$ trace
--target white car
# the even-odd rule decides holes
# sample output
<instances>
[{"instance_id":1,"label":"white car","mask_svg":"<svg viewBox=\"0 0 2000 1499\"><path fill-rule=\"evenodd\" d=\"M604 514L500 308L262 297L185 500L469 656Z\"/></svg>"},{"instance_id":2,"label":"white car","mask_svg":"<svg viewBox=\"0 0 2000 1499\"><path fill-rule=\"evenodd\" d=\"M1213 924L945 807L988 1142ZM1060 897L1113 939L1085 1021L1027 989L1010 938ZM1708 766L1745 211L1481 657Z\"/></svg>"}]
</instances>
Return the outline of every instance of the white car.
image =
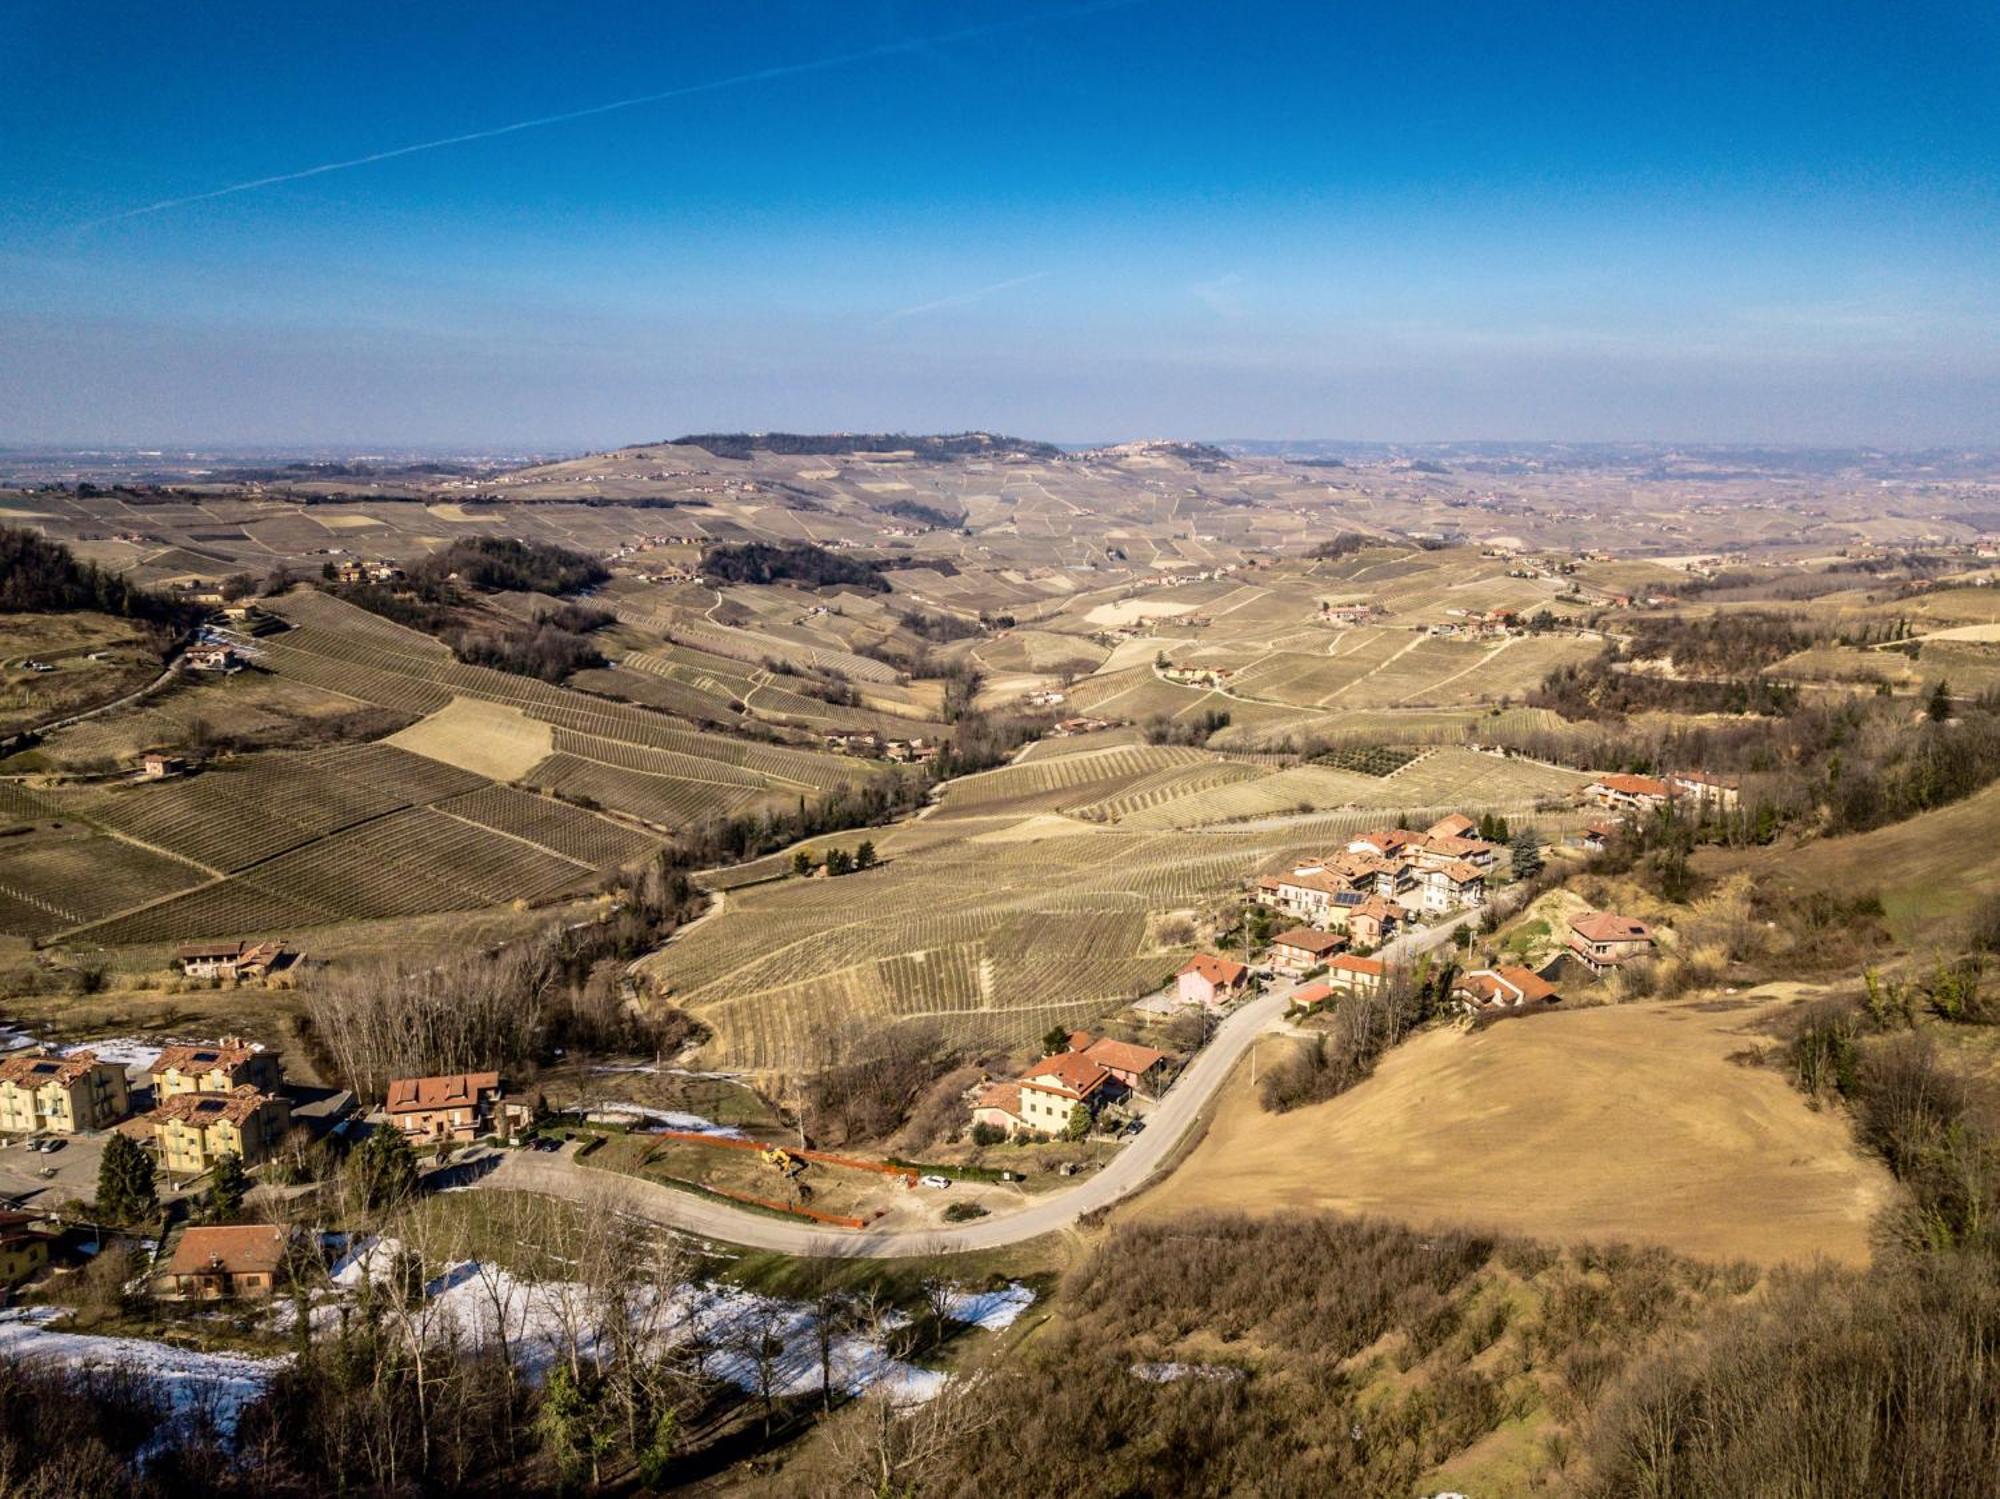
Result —
<instances>
[{"instance_id":1,"label":"white car","mask_svg":"<svg viewBox=\"0 0 2000 1499\"><path fill-rule=\"evenodd\" d=\"M918 1184L923 1187L935 1189L948 1189L951 1185L951 1179L945 1176L937 1174L924 1174L919 1179Z\"/></svg>"}]
</instances>

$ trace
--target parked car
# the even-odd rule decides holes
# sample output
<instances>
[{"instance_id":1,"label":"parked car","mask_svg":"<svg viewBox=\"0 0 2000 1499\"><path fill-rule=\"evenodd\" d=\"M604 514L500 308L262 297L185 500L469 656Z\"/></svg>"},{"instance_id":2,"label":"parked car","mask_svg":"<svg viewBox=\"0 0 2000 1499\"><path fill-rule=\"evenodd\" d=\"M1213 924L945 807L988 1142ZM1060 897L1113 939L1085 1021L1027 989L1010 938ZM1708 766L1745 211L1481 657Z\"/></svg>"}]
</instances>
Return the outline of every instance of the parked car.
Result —
<instances>
[{"instance_id":1,"label":"parked car","mask_svg":"<svg viewBox=\"0 0 2000 1499\"><path fill-rule=\"evenodd\" d=\"M933 1173L920 1176L918 1184L923 1187L934 1189L948 1189L952 1184L950 1178L942 1175Z\"/></svg>"}]
</instances>

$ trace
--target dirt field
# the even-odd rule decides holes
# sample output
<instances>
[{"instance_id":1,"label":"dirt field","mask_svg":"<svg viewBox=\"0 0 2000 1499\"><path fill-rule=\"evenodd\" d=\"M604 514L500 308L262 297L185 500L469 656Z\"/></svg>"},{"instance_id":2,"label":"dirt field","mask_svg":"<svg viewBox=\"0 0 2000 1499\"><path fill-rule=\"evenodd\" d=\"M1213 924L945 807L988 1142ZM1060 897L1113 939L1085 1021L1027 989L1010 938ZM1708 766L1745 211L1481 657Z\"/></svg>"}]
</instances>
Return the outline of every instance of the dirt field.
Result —
<instances>
[{"instance_id":1,"label":"dirt field","mask_svg":"<svg viewBox=\"0 0 2000 1499\"><path fill-rule=\"evenodd\" d=\"M506 783L522 777L553 752L553 728L547 723L529 718L517 707L478 699L455 697L448 705L391 737L388 742L404 749Z\"/></svg>"},{"instance_id":2,"label":"dirt field","mask_svg":"<svg viewBox=\"0 0 2000 1499\"><path fill-rule=\"evenodd\" d=\"M1181 1168L1133 1209L1144 1216L1228 1207L1265 1211L1325 1208L1414 1221L1482 1226L1562 1241L1644 1241L1712 1259L1867 1262L1869 1222L1893 1191L1886 1171L1857 1152L1839 1115L1812 1112L1778 1074L1729 1062L1769 1001L1720 1012L1680 1002L1591 1009L1504 1023L1476 1033L1447 1030L1428 1033L1388 1055L1374 1078L1335 1100L1278 1117L1259 1111L1246 1074L1231 1080L1208 1136Z\"/></svg>"}]
</instances>

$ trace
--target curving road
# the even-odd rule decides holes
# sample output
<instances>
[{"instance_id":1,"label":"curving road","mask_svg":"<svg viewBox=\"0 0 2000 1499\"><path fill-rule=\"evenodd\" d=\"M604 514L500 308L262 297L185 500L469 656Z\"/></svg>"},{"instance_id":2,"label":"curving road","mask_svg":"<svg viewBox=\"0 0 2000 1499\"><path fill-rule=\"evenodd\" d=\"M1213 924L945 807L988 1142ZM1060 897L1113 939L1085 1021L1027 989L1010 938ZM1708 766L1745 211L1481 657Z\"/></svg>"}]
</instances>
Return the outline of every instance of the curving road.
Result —
<instances>
[{"instance_id":1,"label":"curving road","mask_svg":"<svg viewBox=\"0 0 2000 1499\"><path fill-rule=\"evenodd\" d=\"M801 1256L898 1257L988 1249L1019 1243L1068 1228L1084 1215L1113 1205L1146 1185L1192 1131L1203 1109L1237 1063L1263 1033L1288 1033L1283 1017L1296 983L1279 984L1229 1015L1148 1116L1144 1130L1102 1168L1070 1186L973 1222L913 1230L855 1231L796 1222L739 1208L722 1201L619 1173L579 1166L566 1154L554 1156L518 1151L502 1152L493 1166L474 1176L484 1160L455 1170L471 1177L470 1185L533 1192L571 1200L596 1211L613 1210L718 1241ZM1477 908L1429 927L1416 928L1391 942L1380 955L1399 966L1446 941L1457 928L1480 918Z\"/></svg>"}]
</instances>

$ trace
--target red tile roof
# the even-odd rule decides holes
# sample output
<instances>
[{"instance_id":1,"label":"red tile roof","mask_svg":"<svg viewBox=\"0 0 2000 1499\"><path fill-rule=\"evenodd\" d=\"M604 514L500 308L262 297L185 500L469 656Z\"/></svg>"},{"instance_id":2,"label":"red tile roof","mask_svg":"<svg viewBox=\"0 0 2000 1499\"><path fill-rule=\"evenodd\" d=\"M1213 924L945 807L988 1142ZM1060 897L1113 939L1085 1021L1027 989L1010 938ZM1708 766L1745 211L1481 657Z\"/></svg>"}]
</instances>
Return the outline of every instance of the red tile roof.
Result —
<instances>
[{"instance_id":1,"label":"red tile roof","mask_svg":"<svg viewBox=\"0 0 2000 1499\"><path fill-rule=\"evenodd\" d=\"M1462 814L1452 814L1431 825L1426 831L1433 838L1464 837L1476 832L1478 825L1474 820Z\"/></svg>"},{"instance_id":2,"label":"red tile roof","mask_svg":"<svg viewBox=\"0 0 2000 1499\"><path fill-rule=\"evenodd\" d=\"M1091 1043L1082 1054L1090 1060L1110 1070L1141 1075L1166 1059L1166 1054L1148 1047L1109 1038L1103 1038Z\"/></svg>"},{"instance_id":3,"label":"red tile roof","mask_svg":"<svg viewBox=\"0 0 2000 1499\"><path fill-rule=\"evenodd\" d=\"M1231 959L1203 953L1194 955L1179 972L1183 974L1194 972L1215 985L1232 987L1242 982L1248 972L1246 966Z\"/></svg>"},{"instance_id":4,"label":"red tile roof","mask_svg":"<svg viewBox=\"0 0 2000 1499\"><path fill-rule=\"evenodd\" d=\"M1323 955L1344 945L1344 939L1338 935L1302 927L1289 930L1272 938L1272 945L1293 947L1314 955Z\"/></svg>"},{"instance_id":5,"label":"red tile roof","mask_svg":"<svg viewBox=\"0 0 2000 1499\"><path fill-rule=\"evenodd\" d=\"M1102 1066L1082 1054L1070 1052L1044 1058L1025 1071L1020 1080L1023 1086L1032 1085L1042 1090L1081 1100L1088 1098L1110 1081L1110 1075Z\"/></svg>"},{"instance_id":6,"label":"red tile roof","mask_svg":"<svg viewBox=\"0 0 2000 1499\"><path fill-rule=\"evenodd\" d=\"M1456 987L1473 995L1480 1003L1492 1003L1499 999L1511 1005L1517 998L1524 1003L1546 1002L1558 998L1557 990L1531 970L1516 966L1503 966L1495 969L1471 971L1463 976Z\"/></svg>"},{"instance_id":7,"label":"red tile roof","mask_svg":"<svg viewBox=\"0 0 2000 1499\"><path fill-rule=\"evenodd\" d=\"M273 1096L246 1084L237 1087L226 1093L212 1092L179 1093L161 1101L148 1118L158 1123L176 1121L204 1127L224 1119L240 1127L261 1108L276 1101Z\"/></svg>"},{"instance_id":8,"label":"red tile roof","mask_svg":"<svg viewBox=\"0 0 2000 1499\"><path fill-rule=\"evenodd\" d=\"M1650 942L1654 940L1651 930L1646 924L1635 919L1606 912L1593 912L1571 919L1570 928L1587 942L1600 943L1641 941Z\"/></svg>"},{"instance_id":9,"label":"red tile roof","mask_svg":"<svg viewBox=\"0 0 2000 1499\"><path fill-rule=\"evenodd\" d=\"M218 1068L232 1072L263 1053L231 1038L218 1043L174 1044L163 1049L149 1070L155 1076L174 1068L186 1073L205 1073Z\"/></svg>"},{"instance_id":10,"label":"red tile roof","mask_svg":"<svg viewBox=\"0 0 2000 1499\"><path fill-rule=\"evenodd\" d=\"M89 1074L99 1061L93 1051L78 1051L65 1056L46 1052L12 1056L0 1061L0 1080L35 1089L52 1082L66 1086Z\"/></svg>"},{"instance_id":11,"label":"red tile roof","mask_svg":"<svg viewBox=\"0 0 2000 1499\"><path fill-rule=\"evenodd\" d=\"M1316 982L1295 990L1291 996L1294 1003L1306 1007L1320 1004L1334 997L1336 992L1331 986L1323 982Z\"/></svg>"},{"instance_id":12,"label":"red tile roof","mask_svg":"<svg viewBox=\"0 0 2000 1499\"><path fill-rule=\"evenodd\" d=\"M1672 795L1672 789L1667 782L1648 776L1615 773L1601 776L1593 783L1618 793L1631 796L1647 796L1663 798Z\"/></svg>"},{"instance_id":13,"label":"red tile roof","mask_svg":"<svg viewBox=\"0 0 2000 1499\"><path fill-rule=\"evenodd\" d=\"M283 1261L287 1240L284 1228L274 1225L241 1225L209 1227L191 1227L184 1231L164 1271L170 1275L196 1274L219 1269L231 1274L275 1273Z\"/></svg>"},{"instance_id":14,"label":"red tile roof","mask_svg":"<svg viewBox=\"0 0 2000 1499\"><path fill-rule=\"evenodd\" d=\"M1386 969L1384 961L1380 959L1359 957L1347 954L1342 954L1332 959L1328 965L1330 970L1379 977L1385 975Z\"/></svg>"},{"instance_id":15,"label":"red tile roof","mask_svg":"<svg viewBox=\"0 0 2000 1499\"><path fill-rule=\"evenodd\" d=\"M386 1106L388 1113L393 1114L475 1106L481 1094L499 1092L500 1078L496 1072L395 1079L389 1083Z\"/></svg>"}]
</instances>

